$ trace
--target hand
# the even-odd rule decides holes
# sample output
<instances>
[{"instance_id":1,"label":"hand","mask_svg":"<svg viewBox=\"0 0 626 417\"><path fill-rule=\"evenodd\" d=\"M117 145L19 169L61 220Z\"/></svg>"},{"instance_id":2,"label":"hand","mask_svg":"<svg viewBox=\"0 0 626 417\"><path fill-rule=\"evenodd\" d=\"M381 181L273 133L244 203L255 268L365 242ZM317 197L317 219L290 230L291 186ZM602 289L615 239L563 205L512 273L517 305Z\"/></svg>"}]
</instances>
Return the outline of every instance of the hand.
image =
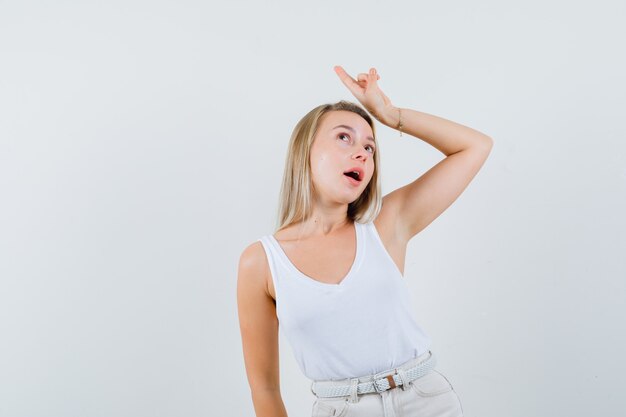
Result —
<instances>
[{"instance_id":1,"label":"hand","mask_svg":"<svg viewBox=\"0 0 626 417\"><path fill-rule=\"evenodd\" d=\"M369 74L360 73L355 81L341 66L335 66L334 69L341 80L351 92L366 109L371 114L382 123L388 125L390 124L390 118L388 115L393 114L394 107L388 97L382 91L379 87L377 82L380 77L374 68L370 69Z\"/></svg>"}]
</instances>

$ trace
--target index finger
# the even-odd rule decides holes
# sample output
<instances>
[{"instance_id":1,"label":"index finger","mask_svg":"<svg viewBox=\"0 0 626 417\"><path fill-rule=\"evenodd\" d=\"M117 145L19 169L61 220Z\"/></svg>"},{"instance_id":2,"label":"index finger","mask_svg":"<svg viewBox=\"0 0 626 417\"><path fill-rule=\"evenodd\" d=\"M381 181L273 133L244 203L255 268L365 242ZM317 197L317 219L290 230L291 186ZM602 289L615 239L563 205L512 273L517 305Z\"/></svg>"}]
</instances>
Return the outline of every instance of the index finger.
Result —
<instances>
[{"instance_id":1,"label":"index finger","mask_svg":"<svg viewBox=\"0 0 626 417\"><path fill-rule=\"evenodd\" d=\"M337 74L346 87L348 87L354 94L355 90L355 89L360 88L360 86L341 66L335 66L334 69Z\"/></svg>"}]
</instances>

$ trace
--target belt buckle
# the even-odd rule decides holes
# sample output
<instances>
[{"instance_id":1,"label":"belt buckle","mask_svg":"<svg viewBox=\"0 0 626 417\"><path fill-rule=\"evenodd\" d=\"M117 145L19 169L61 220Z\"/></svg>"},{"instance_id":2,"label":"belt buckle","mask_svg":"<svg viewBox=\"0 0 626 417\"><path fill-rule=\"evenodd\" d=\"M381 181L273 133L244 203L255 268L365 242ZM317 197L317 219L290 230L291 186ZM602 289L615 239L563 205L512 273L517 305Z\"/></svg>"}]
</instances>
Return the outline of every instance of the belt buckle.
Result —
<instances>
[{"instance_id":1,"label":"belt buckle","mask_svg":"<svg viewBox=\"0 0 626 417\"><path fill-rule=\"evenodd\" d=\"M386 377L376 378L372 381L374 386L374 388L377 393L381 393L390 389L396 388L398 386L395 382L392 375L396 375L398 373L396 368L393 374L385 376ZM386 379L387 380L389 384L389 388L381 389L379 389L377 382L380 378L380 380Z\"/></svg>"},{"instance_id":2,"label":"belt buckle","mask_svg":"<svg viewBox=\"0 0 626 417\"><path fill-rule=\"evenodd\" d=\"M379 394L387 390L383 389L379 389L377 382L377 379L375 379L372 381L374 388L375 392L379 393Z\"/></svg>"}]
</instances>

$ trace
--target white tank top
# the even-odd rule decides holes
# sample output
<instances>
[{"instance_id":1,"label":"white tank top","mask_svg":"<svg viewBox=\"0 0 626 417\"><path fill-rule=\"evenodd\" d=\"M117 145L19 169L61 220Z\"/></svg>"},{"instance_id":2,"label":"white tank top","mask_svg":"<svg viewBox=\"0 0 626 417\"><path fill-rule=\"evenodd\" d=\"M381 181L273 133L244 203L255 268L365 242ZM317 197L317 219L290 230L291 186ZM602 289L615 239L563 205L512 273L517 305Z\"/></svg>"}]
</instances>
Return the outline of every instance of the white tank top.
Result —
<instances>
[{"instance_id":1,"label":"white tank top","mask_svg":"<svg viewBox=\"0 0 626 417\"><path fill-rule=\"evenodd\" d=\"M373 222L365 223L355 223L356 233L356 257L348 273L339 284L324 283L310 278L295 267L272 234L260 238L267 256L274 286L279 327L288 340L301 370L305 376L312 380L343 379L373 374L395 367L428 351L432 339L417 325L411 306L412 299L404 278L384 246Z\"/></svg>"}]
</instances>

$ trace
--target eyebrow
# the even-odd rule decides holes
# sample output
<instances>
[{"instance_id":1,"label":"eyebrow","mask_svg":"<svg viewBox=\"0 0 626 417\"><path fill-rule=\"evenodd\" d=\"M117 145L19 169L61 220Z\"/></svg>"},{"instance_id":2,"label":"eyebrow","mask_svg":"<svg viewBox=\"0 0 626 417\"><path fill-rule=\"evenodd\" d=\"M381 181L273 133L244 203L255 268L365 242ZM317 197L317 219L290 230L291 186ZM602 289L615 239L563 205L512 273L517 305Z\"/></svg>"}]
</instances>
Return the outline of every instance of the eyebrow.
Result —
<instances>
[{"instance_id":1,"label":"eyebrow","mask_svg":"<svg viewBox=\"0 0 626 417\"><path fill-rule=\"evenodd\" d=\"M355 129L347 125L342 125L344 124L336 126L331 130L333 130L339 128L343 128L347 129L356 134L356 133ZM365 138L375 143L376 145L376 142L372 136L369 136Z\"/></svg>"}]
</instances>

